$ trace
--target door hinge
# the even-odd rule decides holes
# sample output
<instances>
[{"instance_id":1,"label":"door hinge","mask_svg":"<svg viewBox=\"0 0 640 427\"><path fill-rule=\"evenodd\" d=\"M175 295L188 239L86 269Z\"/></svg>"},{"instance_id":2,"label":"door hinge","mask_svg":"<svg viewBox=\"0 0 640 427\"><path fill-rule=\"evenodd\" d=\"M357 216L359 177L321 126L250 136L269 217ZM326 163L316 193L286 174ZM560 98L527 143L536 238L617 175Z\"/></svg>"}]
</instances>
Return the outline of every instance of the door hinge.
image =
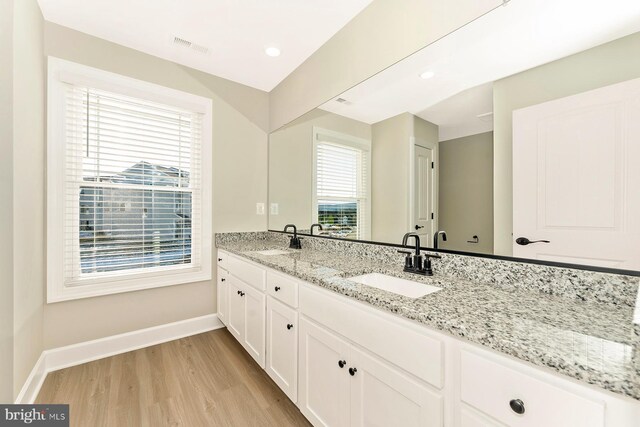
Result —
<instances>
[{"instance_id":1,"label":"door hinge","mask_svg":"<svg viewBox=\"0 0 640 427\"><path fill-rule=\"evenodd\" d=\"M434 169L434 163L432 160L431 164L431 168Z\"/></svg>"},{"instance_id":2,"label":"door hinge","mask_svg":"<svg viewBox=\"0 0 640 427\"><path fill-rule=\"evenodd\" d=\"M434 213L431 213L431 219L434 219Z\"/></svg>"}]
</instances>

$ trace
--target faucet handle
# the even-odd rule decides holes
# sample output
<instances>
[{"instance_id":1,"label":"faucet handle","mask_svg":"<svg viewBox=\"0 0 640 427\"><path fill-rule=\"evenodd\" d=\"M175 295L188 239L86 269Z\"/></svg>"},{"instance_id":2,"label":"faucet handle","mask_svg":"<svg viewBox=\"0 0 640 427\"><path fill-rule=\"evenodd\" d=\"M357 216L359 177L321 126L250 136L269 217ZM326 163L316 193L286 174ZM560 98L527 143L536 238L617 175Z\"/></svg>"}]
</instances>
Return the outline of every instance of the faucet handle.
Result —
<instances>
[{"instance_id":1,"label":"faucet handle","mask_svg":"<svg viewBox=\"0 0 640 427\"><path fill-rule=\"evenodd\" d=\"M399 250L396 252L408 255L410 255L413 253L410 251L403 250Z\"/></svg>"},{"instance_id":2,"label":"faucet handle","mask_svg":"<svg viewBox=\"0 0 640 427\"><path fill-rule=\"evenodd\" d=\"M436 258L438 259L443 258L439 255L436 255L425 253L423 254L426 259L432 258Z\"/></svg>"}]
</instances>

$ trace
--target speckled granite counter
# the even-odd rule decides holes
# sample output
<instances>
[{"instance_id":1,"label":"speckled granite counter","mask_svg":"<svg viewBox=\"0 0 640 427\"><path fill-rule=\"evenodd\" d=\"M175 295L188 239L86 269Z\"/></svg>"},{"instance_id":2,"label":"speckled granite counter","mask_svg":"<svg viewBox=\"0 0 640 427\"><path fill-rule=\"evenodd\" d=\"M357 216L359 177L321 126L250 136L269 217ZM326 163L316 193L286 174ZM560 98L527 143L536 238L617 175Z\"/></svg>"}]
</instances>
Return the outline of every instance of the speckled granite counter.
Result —
<instances>
[{"instance_id":1,"label":"speckled granite counter","mask_svg":"<svg viewBox=\"0 0 640 427\"><path fill-rule=\"evenodd\" d=\"M289 250L287 255L261 255L255 252L270 249L287 249L282 237L266 234L246 239L217 239L218 248L381 309L424 324L435 329L470 341L616 393L640 400L640 326L633 324L635 294L624 297L633 299L634 305L584 301L516 287L511 289L437 273L430 278L402 272L402 256L398 254L396 263L384 262L374 257L356 256L314 249L309 245L301 250ZM442 287L441 291L416 299L412 299L347 280L347 277L377 272ZM637 277L629 281L637 289ZM627 283L627 291L633 288Z\"/></svg>"}]
</instances>

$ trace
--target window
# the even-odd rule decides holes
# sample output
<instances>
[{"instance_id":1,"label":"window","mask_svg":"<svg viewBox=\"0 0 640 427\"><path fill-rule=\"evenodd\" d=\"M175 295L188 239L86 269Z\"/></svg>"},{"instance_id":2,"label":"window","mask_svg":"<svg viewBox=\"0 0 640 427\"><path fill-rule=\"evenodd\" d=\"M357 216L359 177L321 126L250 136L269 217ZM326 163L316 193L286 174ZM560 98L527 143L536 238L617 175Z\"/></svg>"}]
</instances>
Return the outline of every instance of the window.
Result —
<instances>
[{"instance_id":1,"label":"window","mask_svg":"<svg viewBox=\"0 0 640 427\"><path fill-rule=\"evenodd\" d=\"M48 138L48 298L49 302L211 279L211 100L49 57Z\"/></svg>"},{"instance_id":2,"label":"window","mask_svg":"<svg viewBox=\"0 0 640 427\"><path fill-rule=\"evenodd\" d=\"M370 217L370 141L314 127L314 172L313 205L314 222L322 224L324 234L336 237L358 239L369 239L371 222Z\"/></svg>"}]
</instances>

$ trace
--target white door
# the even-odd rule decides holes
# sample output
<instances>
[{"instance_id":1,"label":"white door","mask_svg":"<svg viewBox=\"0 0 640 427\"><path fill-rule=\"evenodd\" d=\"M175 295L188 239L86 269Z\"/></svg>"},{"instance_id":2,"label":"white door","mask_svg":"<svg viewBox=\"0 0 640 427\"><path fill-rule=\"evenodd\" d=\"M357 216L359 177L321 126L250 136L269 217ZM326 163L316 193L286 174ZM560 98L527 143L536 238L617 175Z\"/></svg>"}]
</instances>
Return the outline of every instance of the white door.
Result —
<instances>
[{"instance_id":1,"label":"white door","mask_svg":"<svg viewBox=\"0 0 640 427\"><path fill-rule=\"evenodd\" d=\"M244 340L245 318L245 300L242 296L241 286L235 277L229 275L228 292L228 329L237 340L242 344Z\"/></svg>"},{"instance_id":2,"label":"white door","mask_svg":"<svg viewBox=\"0 0 640 427\"><path fill-rule=\"evenodd\" d=\"M224 325L228 325L228 285L229 281L228 276L228 271L218 268L217 273L217 297L218 307L217 314L219 318Z\"/></svg>"},{"instance_id":3,"label":"white door","mask_svg":"<svg viewBox=\"0 0 640 427\"><path fill-rule=\"evenodd\" d=\"M435 229L436 206L435 201L435 148L425 145L414 144L414 172L413 220L409 231L416 232L420 235L422 246L431 246L431 242Z\"/></svg>"},{"instance_id":4,"label":"white door","mask_svg":"<svg viewBox=\"0 0 640 427\"><path fill-rule=\"evenodd\" d=\"M244 346L247 351L263 369L265 365L265 295L261 292L249 285L243 284L243 297L245 305L245 323Z\"/></svg>"},{"instance_id":5,"label":"white door","mask_svg":"<svg viewBox=\"0 0 640 427\"><path fill-rule=\"evenodd\" d=\"M360 427L369 426L437 427L443 426L443 400L439 394L429 390L427 386L392 368L378 359L352 348L349 364L351 380L351 425Z\"/></svg>"},{"instance_id":6,"label":"white door","mask_svg":"<svg viewBox=\"0 0 640 427\"><path fill-rule=\"evenodd\" d=\"M267 300L267 336L266 371L270 376L293 402L297 403L298 341L298 312L269 296Z\"/></svg>"},{"instance_id":7,"label":"white door","mask_svg":"<svg viewBox=\"0 0 640 427\"><path fill-rule=\"evenodd\" d=\"M605 87L515 111L513 117L513 255L519 257L638 270L640 266L640 160L640 78ZM551 243L537 243L524 246L515 243L520 236L532 240L547 240Z\"/></svg>"},{"instance_id":8,"label":"white door","mask_svg":"<svg viewBox=\"0 0 640 427\"><path fill-rule=\"evenodd\" d=\"M323 426L340 427L349 425L349 386L348 359L349 347L347 343L336 336L301 316L300 320L299 391L299 407L301 411L314 426Z\"/></svg>"}]
</instances>

